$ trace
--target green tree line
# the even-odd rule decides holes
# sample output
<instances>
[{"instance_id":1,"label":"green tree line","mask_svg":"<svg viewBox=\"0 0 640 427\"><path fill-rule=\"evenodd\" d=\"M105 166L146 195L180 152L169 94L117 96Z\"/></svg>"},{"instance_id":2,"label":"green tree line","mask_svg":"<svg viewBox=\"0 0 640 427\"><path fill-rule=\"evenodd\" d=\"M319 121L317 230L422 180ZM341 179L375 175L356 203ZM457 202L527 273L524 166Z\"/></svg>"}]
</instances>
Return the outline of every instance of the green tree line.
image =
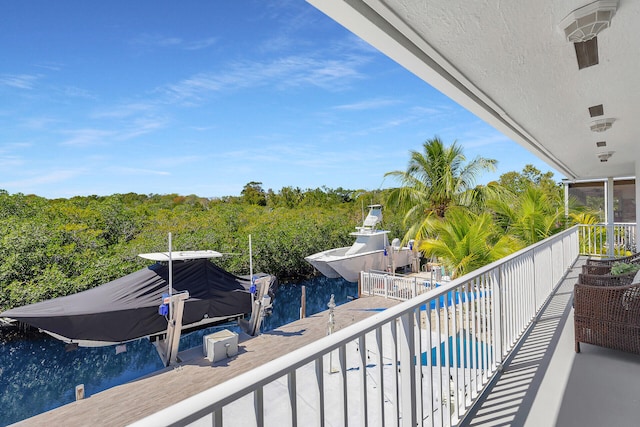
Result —
<instances>
[{"instance_id":1,"label":"green tree line","mask_svg":"<svg viewBox=\"0 0 640 427\"><path fill-rule=\"evenodd\" d=\"M168 247L168 233L172 232L173 250L215 250L228 255L215 260L216 264L236 274L249 274L249 234L252 238L253 266L255 272L262 271L277 275L282 282L313 276L315 270L303 258L318 251L353 244L350 234L361 223L363 206L384 201L385 193L323 188L309 189L286 187L279 191L263 190L260 182L251 182L244 187L241 195L210 199L196 196L166 195L116 194L108 196L90 196L65 199L48 199L32 195L12 194L0 189L0 310L86 290L145 267L150 263L136 255L140 253L166 251ZM384 226L396 236L403 236L402 219L390 211L385 214Z\"/></svg>"}]
</instances>

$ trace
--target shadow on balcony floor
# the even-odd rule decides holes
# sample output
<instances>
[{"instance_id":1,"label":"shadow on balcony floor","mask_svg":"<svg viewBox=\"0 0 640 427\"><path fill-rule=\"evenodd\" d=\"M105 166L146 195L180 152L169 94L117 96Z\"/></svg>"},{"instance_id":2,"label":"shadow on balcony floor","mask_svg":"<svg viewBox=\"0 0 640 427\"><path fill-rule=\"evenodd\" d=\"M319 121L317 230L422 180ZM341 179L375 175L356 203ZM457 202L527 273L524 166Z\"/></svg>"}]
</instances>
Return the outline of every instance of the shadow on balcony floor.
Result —
<instances>
[{"instance_id":1,"label":"shadow on balcony floor","mask_svg":"<svg viewBox=\"0 0 640 427\"><path fill-rule=\"evenodd\" d=\"M556 426L636 426L640 424L640 356L590 345L581 344L581 353L575 356L566 386L563 395L559 397L562 401L557 419Z\"/></svg>"},{"instance_id":2,"label":"shadow on balcony floor","mask_svg":"<svg viewBox=\"0 0 640 427\"><path fill-rule=\"evenodd\" d=\"M492 387L465 419L462 426L582 426L638 426L640 396L640 356L583 344L581 354L574 354L572 295L573 288L585 258L580 258L574 267L568 274L505 364L503 372L497 376Z\"/></svg>"}]
</instances>

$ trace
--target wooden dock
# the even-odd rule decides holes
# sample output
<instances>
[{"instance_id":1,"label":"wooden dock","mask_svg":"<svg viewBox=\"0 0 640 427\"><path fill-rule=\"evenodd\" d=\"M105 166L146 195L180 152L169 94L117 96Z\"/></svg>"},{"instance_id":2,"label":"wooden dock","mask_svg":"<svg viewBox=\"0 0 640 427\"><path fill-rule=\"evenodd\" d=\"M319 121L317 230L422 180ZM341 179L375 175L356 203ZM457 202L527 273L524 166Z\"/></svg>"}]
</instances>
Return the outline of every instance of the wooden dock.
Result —
<instances>
[{"instance_id":1,"label":"wooden dock","mask_svg":"<svg viewBox=\"0 0 640 427\"><path fill-rule=\"evenodd\" d=\"M184 359L179 365L170 367L131 382L115 387L17 423L18 426L86 426L90 425L111 426L124 426L205 390L224 382L253 368L291 352L323 337L327 334L328 310L320 313L301 319L256 337L247 337L239 342L239 353L235 356L213 364L203 357L201 347L180 354ZM335 310L335 330L341 329L399 303L399 301L380 297L363 297L339 306Z\"/></svg>"}]
</instances>

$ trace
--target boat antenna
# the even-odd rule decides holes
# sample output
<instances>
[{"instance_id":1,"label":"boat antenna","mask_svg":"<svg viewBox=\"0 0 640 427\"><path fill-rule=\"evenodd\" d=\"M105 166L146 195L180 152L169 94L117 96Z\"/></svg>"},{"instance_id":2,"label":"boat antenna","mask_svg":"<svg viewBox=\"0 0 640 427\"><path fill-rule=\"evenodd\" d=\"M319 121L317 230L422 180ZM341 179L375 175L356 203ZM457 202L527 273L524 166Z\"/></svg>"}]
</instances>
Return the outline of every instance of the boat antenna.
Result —
<instances>
[{"instance_id":1,"label":"boat antenna","mask_svg":"<svg viewBox=\"0 0 640 427\"><path fill-rule=\"evenodd\" d=\"M170 231L168 234L168 250L169 260L168 265L169 271L168 284L169 306L169 319L173 321L173 310L172 308L173 304L171 303L172 299L172 281L173 283L172 276L172 235Z\"/></svg>"},{"instance_id":2,"label":"boat antenna","mask_svg":"<svg viewBox=\"0 0 640 427\"><path fill-rule=\"evenodd\" d=\"M253 275L252 256L252 247L251 234L249 234L249 254L250 270L250 274L251 282L253 285Z\"/></svg>"},{"instance_id":3,"label":"boat antenna","mask_svg":"<svg viewBox=\"0 0 640 427\"><path fill-rule=\"evenodd\" d=\"M361 200L361 206L362 222L364 223L365 218L364 211L364 202L365 201Z\"/></svg>"}]
</instances>

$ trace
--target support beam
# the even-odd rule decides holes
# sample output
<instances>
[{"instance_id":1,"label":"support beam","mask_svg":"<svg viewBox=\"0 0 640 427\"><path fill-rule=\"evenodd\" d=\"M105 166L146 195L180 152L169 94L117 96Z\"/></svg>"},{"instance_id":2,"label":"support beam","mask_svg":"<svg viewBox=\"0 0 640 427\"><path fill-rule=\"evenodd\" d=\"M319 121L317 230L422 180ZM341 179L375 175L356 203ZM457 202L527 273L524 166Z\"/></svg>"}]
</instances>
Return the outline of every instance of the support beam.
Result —
<instances>
[{"instance_id":1,"label":"support beam","mask_svg":"<svg viewBox=\"0 0 640 427\"><path fill-rule=\"evenodd\" d=\"M635 218L636 225L635 232L635 248L634 252L638 252L640 249L640 228L638 225L638 221L640 221L640 184L638 178L640 175L640 161L636 161L635 166L635 180L634 184L635 188L635 209L636 207Z\"/></svg>"},{"instance_id":2,"label":"support beam","mask_svg":"<svg viewBox=\"0 0 640 427\"><path fill-rule=\"evenodd\" d=\"M189 297L189 293L186 291L172 295L169 299L170 310L171 316L168 322L166 336L164 340L157 341L154 343L159 354L165 366L169 366L178 362L177 357L182 328L182 320L185 302Z\"/></svg>"},{"instance_id":3,"label":"support beam","mask_svg":"<svg viewBox=\"0 0 640 427\"><path fill-rule=\"evenodd\" d=\"M605 199L606 203L605 210L606 223L607 235L607 257L614 257L614 189L614 182L613 177L608 177L605 186Z\"/></svg>"},{"instance_id":4,"label":"support beam","mask_svg":"<svg viewBox=\"0 0 640 427\"><path fill-rule=\"evenodd\" d=\"M567 180L563 180L564 194L564 207L565 223L568 224L569 212L569 181Z\"/></svg>"}]
</instances>

